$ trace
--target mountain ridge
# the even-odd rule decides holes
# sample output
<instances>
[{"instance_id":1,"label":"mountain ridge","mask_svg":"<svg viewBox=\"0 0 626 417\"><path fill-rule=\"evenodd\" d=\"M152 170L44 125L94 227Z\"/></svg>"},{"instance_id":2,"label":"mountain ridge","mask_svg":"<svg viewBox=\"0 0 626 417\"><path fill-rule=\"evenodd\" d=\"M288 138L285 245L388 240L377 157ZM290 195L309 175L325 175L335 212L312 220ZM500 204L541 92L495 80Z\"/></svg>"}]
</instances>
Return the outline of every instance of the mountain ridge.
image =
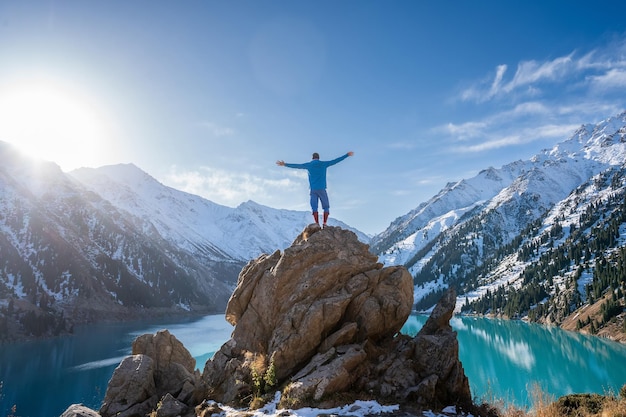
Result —
<instances>
[{"instance_id":1,"label":"mountain ridge","mask_svg":"<svg viewBox=\"0 0 626 417\"><path fill-rule=\"evenodd\" d=\"M147 308L183 311L222 310L244 264L259 255L286 248L309 222L310 213L273 209L248 200L233 209L164 185L133 164L120 164L63 173L56 164L27 159L7 144L0 142L0 191L0 337L33 321L33 314L48 317L48 327L68 328L72 321L87 321L108 311L120 312ZM489 167L471 178L448 183L438 194L391 222L388 228L372 238L331 218L331 225L352 229L386 265L405 265L414 278L416 308L429 310L447 287L458 289L457 312L515 317L553 324L572 323L571 315L603 298L608 305L595 308L599 313L576 324L577 329L596 333L612 318L623 324L623 294L626 290L624 280L613 283L615 296L605 299L610 290L598 282L596 262L619 263L626 236L621 199L626 197L626 112L594 124L583 124L569 138L525 160L514 161L499 168ZM600 234L613 227L616 239L603 239L602 250L585 248L583 244L597 248ZM70 318L63 315L71 308L82 310ZM569 257L568 265L555 256ZM559 270L549 265L563 264Z\"/></svg>"},{"instance_id":2,"label":"mountain ridge","mask_svg":"<svg viewBox=\"0 0 626 417\"><path fill-rule=\"evenodd\" d=\"M394 220L387 229L372 239L372 247L385 265L400 264L406 266L414 277L416 308L426 310L434 304L444 289L453 286L458 289L457 311L524 318L534 321L560 325L567 317L594 300L588 296L584 281L595 282L598 274L592 260L603 259L604 253L593 253L585 262L574 258L558 269L545 268L536 278L527 274L535 265L550 264L539 255L551 256L555 253L581 250L582 243L572 243L573 238L590 244L609 222L606 218L614 219L611 224L619 224L619 238L603 249L608 256L619 251L624 245L626 229L622 223L619 199L626 198L626 112L594 124L583 125L568 139L538 153L527 161L516 161L499 169L491 168L482 171L474 177L449 184L433 197L405 215ZM592 333L612 319L624 324L624 313L613 307L614 316L594 317L595 329L585 329ZM626 283L623 278L614 283L612 302L623 308ZM600 211L591 224L568 212L586 213L591 206ZM577 270L586 268L592 271L583 278L573 278ZM528 258L528 247L535 247L536 256ZM515 301L524 297L532 299L532 303ZM565 290L571 293L566 301L562 295ZM611 293L611 288L603 287L604 293ZM582 330L591 323L577 325Z\"/></svg>"},{"instance_id":3,"label":"mountain ridge","mask_svg":"<svg viewBox=\"0 0 626 417\"><path fill-rule=\"evenodd\" d=\"M195 246L210 248L218 258L235 259L241 262L246 262L262 253L270 253L277 249L287 247L298 233L309 223L310 213L306 212L271 208L252 201L244 202L233 208L218 204L199 196L175 189L164 185L132 164L120 164L94 168L82 168L68 173L84 186L102 196L116 206L143 219L154 219L153 224L163 236L190 250ZM331 217L330 224L353 230L362 241L369 241L369 236ZM247 222L247 227L234 227L242 221ZM127 190L123 194L118 190Z\"/></svg>"},{"instance_id":4,"label":"mountain ridge","mask_svg":"<svg viewBox=\"0 0 626 417\"><path fill-rule=\"evenodd\" d=\"M97 169L84 169L65 174L55 163L26 158L7 143L0 142L0 340L54 335L71 331L74 324L106 319L119 319L166 314L193 314L222 312L236 283L239 272L249 259L286 248L309 222L310 213L273 209L250 201L233 208L222 206L200 197L165 186L132 164L109 166ZM356 231L361 239L368 241L370 237ZM349 227L331 218L331 224Z\"/></svg>"},{"instance_id":5,"label":"mountain ridge","mask_svg":"<svg viewBox=\"0 0 626 417\"><path fill-rule=\"evenodd\" d=\"M489 167L472 178L449 183L436 195L405 215L396 218L387 229L373 237L371 242L372 250L377 253L383 253L391 248L393 244L402 238L406 238L425 227L428 221L448 213L454 210L468 210L470 206L474 206L484 201L490 200L495 204L512 198L514 194L530 188L528 183L538 180L542 181L541 174L546 172L538 167L543 164L547 167L563 162L565 157L575 159L564 147L572 147L576 138L582 145L582 136L601 130L598 126L594 126L587 124L578 129L569 140L563 142L550 149L545 149L526 161L519 160L505 165L499 169ZM626 111L618 116L608 119L610 125L614 124L614 119L626 119ZM599 147L596 142L595 146L585 146L582 150L590 153ZM621 161L618 157L603 157L614 165ZM579 178L588 178L595 169ZM503 192L507 193L499 199L494 198ZM626 150L622 149L621 156L626 155ZM391 234L398 237L390 239ZM608 143L604 142L604 148Z\"/></svg>"}]
</instances>

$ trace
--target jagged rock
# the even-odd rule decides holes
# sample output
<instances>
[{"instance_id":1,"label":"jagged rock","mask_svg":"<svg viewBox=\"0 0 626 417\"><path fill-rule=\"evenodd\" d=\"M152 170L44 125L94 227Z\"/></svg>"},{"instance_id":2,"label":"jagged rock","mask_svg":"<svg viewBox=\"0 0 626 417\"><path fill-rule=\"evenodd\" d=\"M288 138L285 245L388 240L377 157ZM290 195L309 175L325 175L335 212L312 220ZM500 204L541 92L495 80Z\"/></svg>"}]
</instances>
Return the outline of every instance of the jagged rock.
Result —
<instances>
[{"instance_id":1,"label":"jagged rock","mask_svg":"<svg viewBox=\"0 0 626 417\"><path fill-rule=\"evenodd\" d=\"M411 312L413 297L413 279L404 267L383 267L352 232L333 227L308 226L286 251L260 257L244 266L226 312L226 319L235 326L232 336L206 364L202 376L195 368L195 361L181 343L166 330L137 338L133 344L132 356L125 358L112 375L100 413L104 416L127 417L152 413L164 417L194 413L205 417L220 409L213 401L225 404L249 401L254 397L280 389L283 393L279 407L293 408L318 404L333 394L345 393L349 398L364 396L428 406L471 405L469 385L458 357L458 342L449 322L454 310L456 295L451 289L442 298L420 332L413 338L398 333Z\"/></svg>"},{"instance_id":2,"label":"jagged rock","mask_svg":"<svg viewBox=\"0 0 626 417\"><path fill-rule=\"evenodd\" d=\"M108 385L103 403L100 409L100 413L103 417L118 416L132 416L138 413L148 413L155 408L158 398L156 394L156 388L154 384L154 371L155 367L154 362L151 358L145 355L134 355L125 357L120 364L115 370Z\"/></svg>"},{"instance_id":3,"label":"jagged rock","mask_svg":"<svg viewBox=\"0 0 626 417\"><path fill-rule=\"evenodd\" d=\"M305 368L292 378L293 382L289 384L285 391L284 395L288 398L296 399L307 398L311 398L316 401L321 400L324 395L333 392L342 392L349 388L354 381L354 377L352 373L366 359L367 355L360 345L353 345L349 347L344 347L346 351L339 351L334 348L323 354L317 354Z\"/></svg>"},{"instance_id":4,"label":"jagged rock","mask_svg":"<svg viewBox=\"0 0 626 417\"><path fill-rule=\"evenodd\" d=\"M137 337L132 346L132 354L142 354L151 357L155 362L154 381L158 397L170 394L176 399L186 403L190 402L201 386L199 373L196 369L196 362L189 352L178 339L166 330L161 330L154 334L147 334Z\"/></svg>"},{"instance_id":5,"label":"jagged rock","mask_svg":"<svg viewBox=\"0 0 626 417\"><path fill-rule=\"evenodd\" d=\"M384 397L392 396L400 400L412 400L421 405L426 405L430 407L452 405L471 406L471 395L468 381L458 355L459 348L456 333L449 324L455 307L456 293L451 289L445 293L418 334L413 338L403 335L394 338L379 357L379 363L363 376L361 382L366 390L375 392Z\"/></svg>"},{"instance_id":6,"label":"jagged rock","mask_svg":"<svg viewBox=\"0 0 626 417\"><path fill-rule=\"evenodd\" d=\"M91 409L80 404L74 404L69 406L67 410L60 417L102 417L97 412Z\"/></svg>"},{"instance_id":7,"label":"jagged rock","mask_svg":"<svg viewBox=\"0 0 626 417\"><path fill-rule=\"evenodd\" d=\"M168 392L162 399L159 404L158 408L156 410L156 417L173 417L180 416L190 408L187 405L177 400Z\"/></svg>"},{"instance_id":8,"label":"jagged rock","mask_svg":"<svg viewBox=\"0 0 626 417\"><path fill-rule=\"evenodd\" d=\"M456 294L455 290L449 290L444 295L435 308L427 321L414 340L415 344L414 355L416 369L420 375L437 376L435 395L426 399L431 405L434 401L441 405L454 404L467 405L471 403L471 397L468 380L459 359L459 346L455 331L451 328L449 321L453 314L456 300Z\"/></svg>"},{"instance_id":9,"label":"jagged rock","mask_svg":"<svg viewBox=\"0 0 626 417\"><path fill-rule=\"evenodd\" d=\"M352 232L335 227L320 229L316 224L306 228L285 251L262 256L246 265L239 276L238 285L229 301L226 312L226 319L235 326L232 337L205 366L202 378L207 384L211 398L224 403L232 402L255 391L252 375L253 371L262 374L272 365L277 383L283 383L302 370L318 354L329 356L328 360L296 382L300 392L313 390L318 398L337 388L346 389L358 376L351 371L366 359L366 354L362 347L352 350L349 355L338 347L349 345L361 345L366 342L373 343L392 337L398 332L410 314L413 298L412 277L403 267L384 268Z\"/></svg>"},{"instance_id":10,"label":"jagged rock","mask_svg":"<svg viewBox=\"0 0 626 417\"><path fill-rule=\"evenodd\" d=\"M103 417L116 416L120 417L146 414L156 409L159 398L171 398L188 407L196 404L204 393L203 386L200 379L200 374L195 368L195 360L182 344L166 330L162 330L154 334L148 334L140 336L132 343L132 356L126 357L116 369L109 383L100 412Z\"/></svg>"}]
</instances>

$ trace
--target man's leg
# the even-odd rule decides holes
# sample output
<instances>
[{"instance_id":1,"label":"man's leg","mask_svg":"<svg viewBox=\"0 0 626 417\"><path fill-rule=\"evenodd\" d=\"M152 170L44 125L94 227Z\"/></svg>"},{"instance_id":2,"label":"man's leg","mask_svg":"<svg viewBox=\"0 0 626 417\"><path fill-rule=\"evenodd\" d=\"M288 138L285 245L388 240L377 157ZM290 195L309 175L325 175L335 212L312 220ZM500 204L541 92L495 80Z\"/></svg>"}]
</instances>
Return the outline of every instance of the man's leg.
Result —
<instances>
[{"instance_id":1,"label":"man's leg","mask_svg":"<svg viewBox=\"0 0 626 417\"><path fill-rule=\"evenodd\" d=\"M322 207L324 211L323 218L323 226L326 227L328 218L329 216L329 201L328 196L326 190L319 190L319 197L322 204Z\"/></svg>"},{"instance_id":2,"label":"man's leg","mask_svg":"<svg viewBox=\"0 0 626 417\"><path fill-rule=\"evenodd\" d=\"M311 190L310 195L310 203L312 211L312 213L315 223L319 224L318 209L318 196L315 191L316 190Z\"/></svg>"}]
</instances>

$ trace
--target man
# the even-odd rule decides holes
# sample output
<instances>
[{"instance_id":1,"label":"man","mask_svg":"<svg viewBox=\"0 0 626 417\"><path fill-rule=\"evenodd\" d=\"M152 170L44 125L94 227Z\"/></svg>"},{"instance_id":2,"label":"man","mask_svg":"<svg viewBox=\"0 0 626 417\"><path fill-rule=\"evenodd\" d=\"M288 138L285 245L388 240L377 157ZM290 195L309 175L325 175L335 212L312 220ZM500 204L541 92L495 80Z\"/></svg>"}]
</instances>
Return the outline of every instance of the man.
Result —
<instances>
[{"instance_id":1,"label":"man","mask_svg":"<svg viewBox=\"0 0 626 417\"><path fill-rule=\"evenodd\" d=\"M316 223L319 224L318 207L320 200L324 211L323 216L323 227L327 227L327 222L329 215L329 201L327 193L326 172L327 168L340 162L350 156L354 156L354 152L350 151L344 155L331 161L319 161L319 153L313 153L311 162L300 164L286 163L280 160L275 163L279 166L283 166L288 168L305 169L308 171L308 175L310 188L310 202L313 216Z\"/></svg>"}]
</instances>

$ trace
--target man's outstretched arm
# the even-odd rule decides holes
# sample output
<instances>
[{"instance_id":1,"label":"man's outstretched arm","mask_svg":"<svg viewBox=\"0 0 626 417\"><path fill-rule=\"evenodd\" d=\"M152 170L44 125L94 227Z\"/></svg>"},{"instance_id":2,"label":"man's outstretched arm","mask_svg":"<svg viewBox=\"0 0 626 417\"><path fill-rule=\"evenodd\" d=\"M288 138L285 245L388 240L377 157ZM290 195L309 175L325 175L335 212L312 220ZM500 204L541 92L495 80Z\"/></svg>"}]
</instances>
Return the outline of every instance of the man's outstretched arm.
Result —
<instances>
[{"instance_id":1,"label":"man's outstretched arm","mask_svg":"<svg viewBox=\"0 0 626 417\"><path fill-rule=\"evenodd\" d=\"M300 164L286 163L282 160L279 160L275 162L278 166L282 166L290 168L305 169L307 169L309 165L308 163Z\"/></svg>"},{"instance_id":2,"label":"man's outstretched arm","mask_svg":"<svg viewBox=\"0 0 626 417\"><path fill-rule=\"evenodd\" d=\"M349 157L354 155L354 151L350 151L340 157L337 158L326 162L326 166L331 166L340 162Z\"/></svg>"}]
</instances>

